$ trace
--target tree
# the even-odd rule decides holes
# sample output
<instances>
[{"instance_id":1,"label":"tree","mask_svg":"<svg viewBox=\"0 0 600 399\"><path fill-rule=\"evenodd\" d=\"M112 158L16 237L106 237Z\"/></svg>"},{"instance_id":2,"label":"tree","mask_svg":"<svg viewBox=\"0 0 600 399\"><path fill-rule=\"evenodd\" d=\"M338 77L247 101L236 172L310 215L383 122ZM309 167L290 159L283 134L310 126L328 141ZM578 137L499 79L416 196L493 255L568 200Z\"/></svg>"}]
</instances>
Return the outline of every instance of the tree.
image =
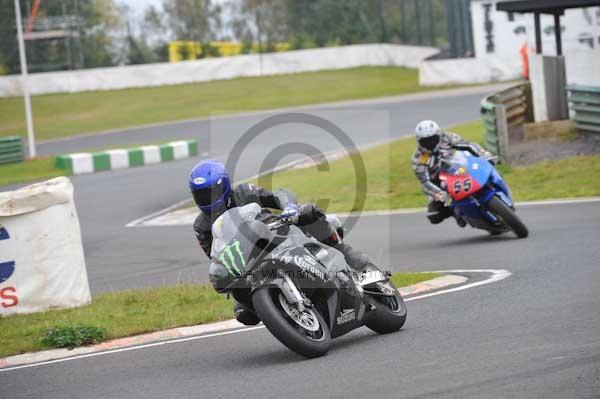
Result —
<instances>
[{"instance_id":1,"label":"tree","mask_svg":"<svg viewBox=\"0 0 600 399\"><path fill-rule=\"evenodd\" d=\"M221 25L220 16L221 9L219 5L215 5L211 0L163 0L163 7L167 16L167 27L172 33L177 40L190 40L204 43L214 39Z\"/></svg>"},{"instance_id":2,"label":"tree","mask_svg":"<svg viewBox=\"0 0 600 399\"><path fill-rule=\"evenodd\" d=\"M81 47L81 56L84 67L110 66L115 63L119 56L117 42L118 31L123 28L123 21L114 0L64 0L60 1L45 1L41 3L38 18L51 17L60 17L66 15L73 15L77 17L77 30L79 34ZM20 71L16 33L16 24L13 0L0 0L0 62L7 73L16 73ZM38 40L26 42L28 58L40 64L46 64L48 68L63 69L70 66L64 62L68 49L64 46L76 45L72 43L61 43L57 40ZM28 19L32 0L20 0L24 21Z\"/></svg>"},{"instance_id":3,"label":"tree","mask_svg":"<svg viewBox=\"0 0 600 399\"><path fill-rule=\"evenodd\" d=\"M257 43L259 47L259 51L271 51L274 47L275 43L287 40L287 5L285 0L243 0L238 2L236 17L233 23L236 36L247 42L253 42Z\"/></svg>"},{"instance_id":4,"label":"tree","mask_svg":"<svg viewBox=\"0 0 600 399\"><path fill-rule=\"evenodd\" d=\"M144 43L151 49L154 55L154 62L168 62L168 47L169 35L163 14L157 10L154 6L150 5L145 11L141 29Z\"/></svg>"},{"instance_id":5,"label":"tree","mask_svg":"<svg viewBox=\"0 0 600 399\"><path fill-rule=\"evenodd\" d=\"M285 8L286 21L277 24L285 35L285 39L291 42L293 48L360 43L379 42L398 42L416 44L420 41L424 44L442 46L447 45L448 39L446 16L451 3L447 0L322 0L273 0L269 2ZM265 21L273 14L262 12L262 24L267 25L271 22ZM244 1L243 4L256 2Z\"/></svg>"},{"instance_id":6,"label":"tree","mask_svg":"<svg viewBox=\"0 0 600 399\"><path fill-rule=\"evenodd\" d=\"M92 67L107 66L114 65L122 61L124 57L120 46L125 26L125 22L122 17L119 7L115 4L114 0L71 0L68 2L74 4L73 11L83 18L83 24L82 29L83 37L82 41L84 64L86 68ZM46 2L49 4L54 2Z\"/></svg>"},{"instance_id":7,"label":"tree","mask_svg":"<svg viewBox=\"0 0 600 399\"><path fill-rule=\"evenodd\" d=\"M168 35L163 14L156 9L152 4L145 10L141 29L142 27L142 33L151 45L155 45L159 43L166 43Z\"/></svg>"},{"instance_id":8,"label":"tree","mask_svg":"<svg viewBox=\"0 0 600 399\"><path fill-rule=\"evenodd\" d=\"M145 9L144 16L140 22L132 15L131 10L127 5L121 6L122 14L127 20L126 25L123 54L125 54L125 63L130 64L141 64L157 62L164 62L168 61L168 54L167 33L162 15L155 7L151 5Z\"/></svg>"},{"instance_id":9,"label":"tree","mask_svg":"<svg viewBox=\"0 0 600 399\"><path fill-rule=\"evenodd\" d=\"M347 44L378 41L382 34L377 30L381 24L379 18L378 5L376 1L349 0L342 2L331 0L287 0L288 14L288 23L290 35L295 38L309 38L321 46L332 44Z\"/></svg>"}]
</instances>

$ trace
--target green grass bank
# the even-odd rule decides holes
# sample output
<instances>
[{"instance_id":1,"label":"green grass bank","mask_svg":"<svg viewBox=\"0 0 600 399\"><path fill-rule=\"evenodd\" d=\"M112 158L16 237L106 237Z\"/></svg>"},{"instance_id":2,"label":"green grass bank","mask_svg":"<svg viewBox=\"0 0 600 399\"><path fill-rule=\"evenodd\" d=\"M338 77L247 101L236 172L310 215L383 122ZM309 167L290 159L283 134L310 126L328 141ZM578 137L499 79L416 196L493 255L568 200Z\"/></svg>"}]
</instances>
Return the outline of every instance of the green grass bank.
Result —
<instances>
[{"instance_id":1,"label":"green grass bank","mask_svg":"<svg viewBox=\"0 0 600 399\"><path fill-rule=\"evenodd\" d=\"M37 139L42 140L147 124L238 112L270 109L328 102L412 93L432 89L418 86L418 70L398 67L362 67L357 68L260 77L245 78L169 86L90 92L57 94L32 96L32 105ZM26 135L23 100L19 97L0 98L0 135Z\"/></svg>"},{"instance_id":2,"label":"green grass bank","mask_svg":"<svg viewBox=\"0 0 600 399\"><path fill-rule=\"evenodd\" d=\"M522 167L510 167L499 165L499 170L506 180L516 201L520 201L575 197L596 196L600 195L600 156L576 156L558 160L549 160ZM427 200L421 191L420 185L414 175L411 165L411 158L416 145L414 138L405 138L364 151L361 155L364 162L367 177L366 188L366 199L362 210L379 210L422 207L426 206ZM330 163L330 171L319 171L314 167L302 169L294 169L261 177L258 183L266 187L286 187L292 189L303 202L316 202L329 212L345 212L356 211L355 204L356 179L352 162L348 156ZM480 120L450 128L466 139L482 143L483 139L483 128Z\"/></svg>"},{"instance_id":3,"label":"green grass bank","mask_svg":"<svg viewBox=\"0 0 600 399\"><path fill-rule=\"evenodd\" d=\"M14 315L0 318L0 357L4 357L32 351L37 351L50 348L42 340L45 331L54 327L83 325L97 327L106 331L106 340L183 326L202 324L233 318L232 302L223 295L216 293L211 286L204 284L179 284L179 285L139 290L132 290L101 294L94 297L92 304L78 308L58 310L22 315ZM439 273L394 273L391 280L399 287L409 285L439 277Z\"/></svg>"}]
</instances>

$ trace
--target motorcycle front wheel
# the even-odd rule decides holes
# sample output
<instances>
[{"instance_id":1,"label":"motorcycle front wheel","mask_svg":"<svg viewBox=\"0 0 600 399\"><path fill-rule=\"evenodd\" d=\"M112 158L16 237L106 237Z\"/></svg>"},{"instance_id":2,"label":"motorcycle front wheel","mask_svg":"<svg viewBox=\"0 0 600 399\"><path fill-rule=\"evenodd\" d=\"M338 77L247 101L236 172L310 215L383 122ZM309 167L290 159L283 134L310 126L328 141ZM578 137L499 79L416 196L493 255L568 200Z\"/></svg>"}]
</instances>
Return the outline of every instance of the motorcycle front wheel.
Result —
<instances>
[{"instance_id":1,"label":"motorcycle front wheel","mask_svg":"<svg viewBox=\"0 0 600 399\"><path fill-rule=\"evenodd\" d=\"M514 210L504 203L501 199L494 195L487 204L488 208L508 226L519 238L523 238L527 237L529 233L528 229Z\"/></svg>"},{"instance_id":2,"label":"motorcycle front wheel","mask_svg":"<svg viewBox=\"0 0 600 399\"><path fill-rule=\"evenodd\" d=\"M328 352L331 341L330 331L323 317L315 307L306 308L300 312L295 305L288 303L279 289L268 287L261 287L253 293L252 300L255 311L269 331L282 343L293 351L303 356L310 358L323 356Z\"/></svg>"},{"instance_id":3,"label":"motorcycle front wheel","mask_svg":"<svg viewBox=\"0 0 600 399\"><path fill-rule=\"evenodd\" d=\"M366 326L370 329L380 334L385 334L395 332L401 329L406 322L407 312L407 308L401 295L391 282L387 283L394 288L395 292L394 296L380 296L372 295L371 297L376 308L375 310L376 314L375 317L367 322Z\"/></svg>"}]
</instances>

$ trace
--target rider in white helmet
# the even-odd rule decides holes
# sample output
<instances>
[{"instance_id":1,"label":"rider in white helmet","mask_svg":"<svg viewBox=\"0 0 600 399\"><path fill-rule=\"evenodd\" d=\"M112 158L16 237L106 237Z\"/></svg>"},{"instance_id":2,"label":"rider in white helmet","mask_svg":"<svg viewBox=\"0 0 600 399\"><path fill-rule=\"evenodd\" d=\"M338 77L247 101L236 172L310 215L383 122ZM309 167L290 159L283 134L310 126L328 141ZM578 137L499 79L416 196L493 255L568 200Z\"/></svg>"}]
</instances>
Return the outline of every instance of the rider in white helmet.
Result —
<instances>
[{"instance_id":1,"label":"rider in white helmet","mask_svg":"<svg viewBox=\"0 0 600 399\"><path fill-rule=\"evenodd\" d=\"M448 196L447 192L440 187L439 176L440 163L439 158L441 152L454 148L469 151L477 156L488 157L492 155L479 145L463 139L455 133L443 131L435 121L425 120L416 125L415 132L418 145L412 159L412 165L416 176L421 183L423 191L429 197L429 201L427 216L432 224L438 224L450 216L454 216L452 210L447 206ZM465 226L465 221L457 217L457 222L461 228Z\"/></svg>"}]
</instances>

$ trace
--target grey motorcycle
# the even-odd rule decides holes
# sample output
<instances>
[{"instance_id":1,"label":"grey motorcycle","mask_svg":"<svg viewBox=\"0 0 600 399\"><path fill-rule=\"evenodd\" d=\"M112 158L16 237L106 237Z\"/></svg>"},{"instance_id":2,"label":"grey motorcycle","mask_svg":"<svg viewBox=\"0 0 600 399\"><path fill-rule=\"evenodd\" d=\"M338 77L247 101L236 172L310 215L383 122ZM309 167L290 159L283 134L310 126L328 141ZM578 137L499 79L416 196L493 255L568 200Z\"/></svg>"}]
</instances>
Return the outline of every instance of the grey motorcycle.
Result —
<instances>
[{"instance_id":1,"label":"grey motorcycle","mask_svg":"<svg viewBox=\"0 0 600 399\"><path fill-rule=\"evenodd\" d=\"M323 356L328 352L332 339L365 325L380 334L395 332L405 324L407 312L402 296L390 280L390 274L373 267L357 272L348 266L342 253L306 234L299 227L286 223L254 202L242 207L232 208L219 217L213 225L212 263L209 272L211 283L218 292L231 295L242 305L255 312L270 332L282 343L294 352L309 358Z\"/></svg>"}]
</instances>

